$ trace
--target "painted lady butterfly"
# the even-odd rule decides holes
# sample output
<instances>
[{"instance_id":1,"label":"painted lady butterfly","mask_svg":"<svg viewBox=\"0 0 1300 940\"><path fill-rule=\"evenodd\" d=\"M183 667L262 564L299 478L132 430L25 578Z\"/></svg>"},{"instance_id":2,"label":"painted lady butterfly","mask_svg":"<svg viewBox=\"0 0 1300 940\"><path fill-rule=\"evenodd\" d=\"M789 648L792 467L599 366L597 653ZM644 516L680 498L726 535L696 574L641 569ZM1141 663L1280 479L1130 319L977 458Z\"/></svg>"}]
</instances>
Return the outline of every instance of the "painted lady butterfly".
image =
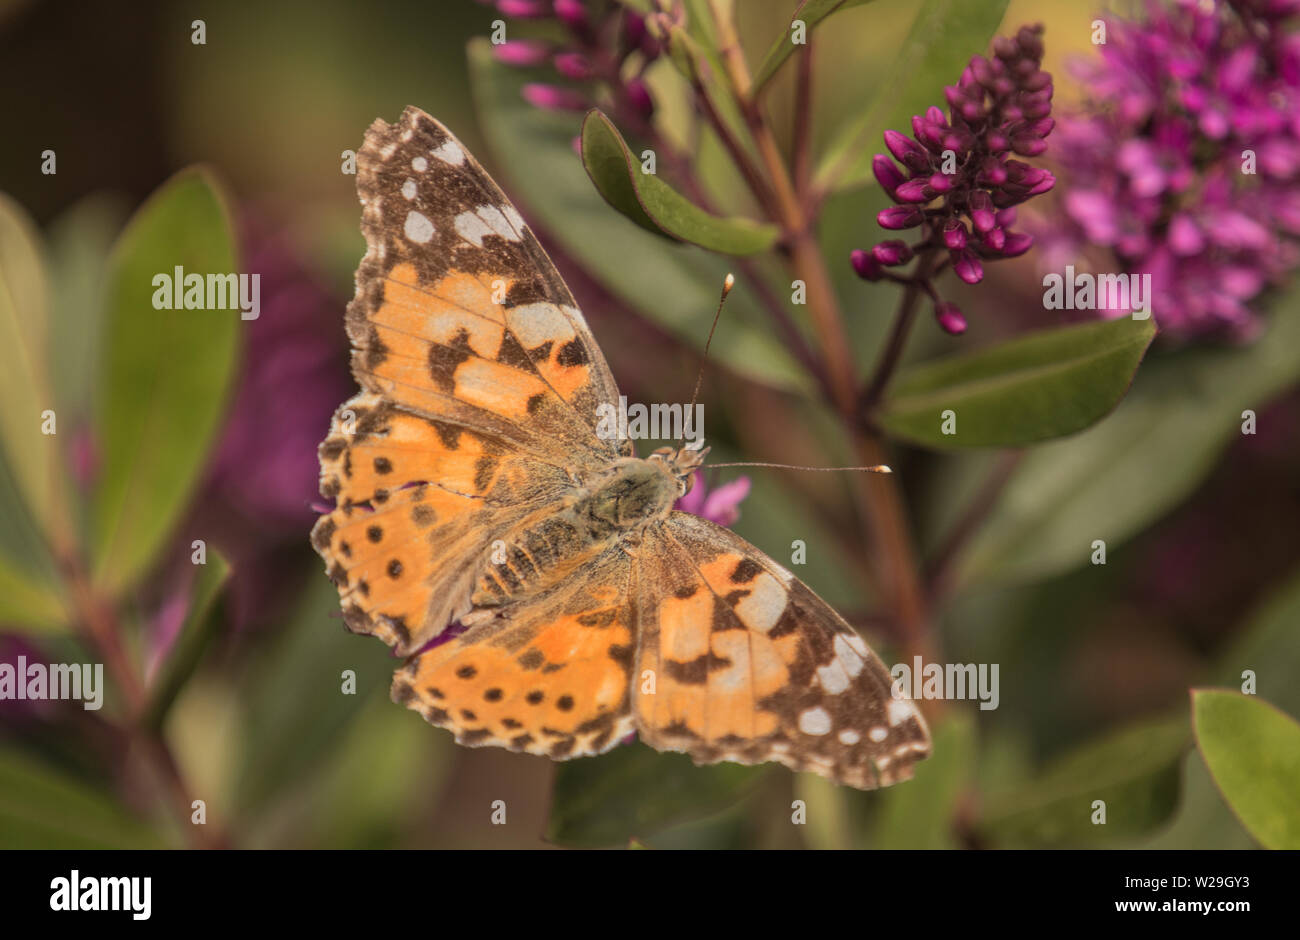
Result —
<instances>
[{"instance_id":1,"label":"painted lady butterfly","mask_svg":"<svg viewBox=\"0 0 1300 940\"><path fill-rule=\"evenodd\" d=\"M688 752L697 763L774 761L865 790L907 779L931 746L924 718L909 700L892 697L889 672L853 630L802 582L733 532L671 507L687 491L704 452L666 448L638 459L630 442L605 441L595 433L597 404L618 401L617 385L571 294L515 207L445 127L414 107L395 126L376 120L359 155L357 179L367 243L346 320L354 374L363 391L340 407L319 450L322 494L337 506L316 523L311 537L340 593L345 620L352 631L377 636L409 660L395 673L392 695L467 746L493 745L559 759L602 753L633 732L655 749Z\"/></svg>"}]
</instances>

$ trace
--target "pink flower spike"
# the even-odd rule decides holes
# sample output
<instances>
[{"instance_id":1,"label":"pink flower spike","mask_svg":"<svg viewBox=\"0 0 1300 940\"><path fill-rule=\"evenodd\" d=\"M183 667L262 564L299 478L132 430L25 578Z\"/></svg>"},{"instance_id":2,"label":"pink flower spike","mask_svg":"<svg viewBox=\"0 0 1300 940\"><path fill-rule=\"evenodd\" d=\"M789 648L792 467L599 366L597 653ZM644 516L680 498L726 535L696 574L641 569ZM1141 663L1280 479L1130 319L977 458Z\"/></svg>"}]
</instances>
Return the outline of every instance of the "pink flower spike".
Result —
<instances>
[{"instance_id":1,"label":"pink flower spike","mask_svg":"<svg viewBox=\"0 0 1300 940\"><path fill-rule=\"evenodd\" d=\"M943 330L951 335L961 335L967 328L967 323L965 319L957 305L949 302L942 302L936 305L935 312L936 319L939 325Z\"/></svg>"},{"instance_id":2,"label":"pink flower spike","mask_svg":"<svg viewBox=\"0 0 1300 940\"><path fill-rule=\"evenodd\" d=\"M589 103L587 97L573 89L537 83L529 83L522 88L521 93L525 100L541 110L558 111L586 111Z\"/></svg>"},{"instance_id":3,"label":"pink flower spike","mask_svg":"<svg viewBox=\"0 0 1300 940\"><path fill-rule=\"evenodd\" d=\"M504 64L517 67L533 67L545 63L552 53L549 44L538 40L509 40L508 41L492 47L493 54L496 59Z\"/></svg>"}]
</instances>

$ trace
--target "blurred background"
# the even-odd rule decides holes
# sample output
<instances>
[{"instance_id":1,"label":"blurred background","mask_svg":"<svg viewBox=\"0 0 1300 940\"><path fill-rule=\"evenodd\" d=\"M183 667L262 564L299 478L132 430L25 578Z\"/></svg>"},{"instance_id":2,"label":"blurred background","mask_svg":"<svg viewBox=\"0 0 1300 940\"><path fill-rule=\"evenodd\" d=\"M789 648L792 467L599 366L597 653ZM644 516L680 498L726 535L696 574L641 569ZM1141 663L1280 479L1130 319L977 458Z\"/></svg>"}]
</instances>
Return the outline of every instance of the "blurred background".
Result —
<instances>
[{"instance_id":1,"label":"blurred background","mask_svg":"<svg viewBox=\"0 0 1300 940\"><path fill-rule=\"evenodd\" d=\"M315 448L335 407L352 393L342 315L363 248L354 178L340 169L370 123L415 104L451 127L516 201L568 279L629 401L687 401L725 262L685 260L680 284L630 260L666 250L611 211L589 185L576 155L551 145L578 134L581 113L533 115L490 63L466 55L499 14L472 0L194 4L144 0L135 4L0 2L0 187L31 215L45 243L55 303L49 347L62 447L77 487L97 485L97 371L105 345L95 300L116 236L145 199L181 169L201 163L225 191L241 270L262 273L262 316L237 328L238 365L174 531L125 599L126 651L150 684L171 683L159 707L159 734L222 844L250 847L538 847L557 844L715 847L1073 845L1248 847L1254 844L1223 803L1194 750L1145 744L1185 716L1189 686L1240 683L1241 668L1262 669L1260 694L1293 715L1300 713L1300 485L1300 362L1258 362L1239 349L1154 350L1121 410L1097 428L1019 460L997 452L951 456L900 447L894 455L924 555L934 563L968 499L1005 466L1011 474L998 505L947 577L939 627L946 661L1001 664L1001 706L990 712L959 702L919 780L882 795L843 792L779 768L699 770L635 744L561 773L545 759L463 747L387 699L392 660L383 644L344 632L335 593L308 541L317 476ZM122 704L111 687L102 712L71 702L0 702L0 846L185 845L193 841L165 807L167 786L113 721ZM796 383L781 380L781 351L740 297L719 328L709 365L704 397L715 458L848 463L828 418ZM830 475L747 470L753 485L735 529L779 559L801 538L811 557L799 574L867 635L888 663L898 637L872 614L859 534L845 524L846 484ZM820 146L880 81L923 4L878 0L819 33L814 138ZM857 361L867 368L887 328L893 297L852 277L847 252L876 240L880 192L865 185L831 197L821 235L849 311ZM985 288L958 294L972 326L962 343L977 346L1045 323L1033 257L994 267ZM1042 21L1059 104L1079 98L1064 62L1090 53L1091 2L1013 0L999 32ZM1072 795L1069 762L1080 756L1107 786L1146 808L1102 835L1053 820L1051 807ZM90 657L69 629L0 622L0 660L85 661ZM791 1L744 0L737 9L743 42L756 58L790 18ZM1232 411L1259 409L1255 435L1198 425L1207 398ZM7 557L25 559L23 510L10 485L1 506ZM213 584L189 563L192 540L202 538L231 571ZM775 124L788 135L795 122L788 70L771 98ZM907 351L914 360L954 349L952 339L921 329ZM806 828L789 825L791 800L823 808ZM1087 564L1092 538L1108 539L1107 565ZM339 694L342 671L356 671L357 695ZM490 825L493 800L506 801L508 824ZM57 153L57 173L40 172L44 150ZM1028 805L1045 808L1043 818L1010 818ZM193 20L205 21L206 43L191 42ZM986 51L980 36L957 59Z\"/></svg>"}]
</instances>

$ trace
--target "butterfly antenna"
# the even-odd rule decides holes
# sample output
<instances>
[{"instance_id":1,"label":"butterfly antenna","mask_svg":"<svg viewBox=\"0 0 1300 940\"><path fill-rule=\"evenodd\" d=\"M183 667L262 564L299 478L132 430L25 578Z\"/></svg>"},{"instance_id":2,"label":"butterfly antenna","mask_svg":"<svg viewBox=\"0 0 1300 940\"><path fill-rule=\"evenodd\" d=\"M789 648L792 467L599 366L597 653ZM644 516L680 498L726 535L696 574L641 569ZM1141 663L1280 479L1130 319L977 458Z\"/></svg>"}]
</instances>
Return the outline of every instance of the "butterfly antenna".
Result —
<instances>
[{"instance_id":1,"label":"butterfly antenna","mask_svg":"<svg viewBox=\"0 0 1300 940\"><path fill-rule=\"evenodd\" d=\"M712 339L720 318L724 303L735 284L735 277L729 272L725 278L716 312L704 348L703 357L705 361L701 364L688 413L693 413L701 388L710 347Z\"/></svg>"},{"instance_id":2,"label":"butterfly antenna","mask_svg":"<svg viewBox=\"0 0 1300 940\"><path fill-rule=\"evenodd\" d=\"M754 467L809 471L824 472L855 471L881 473L893 473L892 469L886 465L839 467L819 467L763 462L731 462L727 463L712 463L708 466L712 468L735 467Z\"/></svg>"}]
</instances>

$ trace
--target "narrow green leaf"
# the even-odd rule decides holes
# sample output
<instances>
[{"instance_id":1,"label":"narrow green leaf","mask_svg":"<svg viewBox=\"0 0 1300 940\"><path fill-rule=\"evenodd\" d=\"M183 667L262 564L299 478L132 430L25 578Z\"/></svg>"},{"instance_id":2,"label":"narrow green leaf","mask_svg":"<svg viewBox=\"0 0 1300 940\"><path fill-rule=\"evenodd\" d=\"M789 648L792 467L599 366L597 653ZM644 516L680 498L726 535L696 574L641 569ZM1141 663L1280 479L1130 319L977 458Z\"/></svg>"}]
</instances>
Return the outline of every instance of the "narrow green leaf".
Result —
<instances>
[{"instance_id":1,"label":"narrow green leaf","mask_svg":"<svg viewBox=\"0 0 1300 940\"><path fill-rule=\"evenodd\" d=\"M1120 731L1082 747L1054 763L1052 767L1018 791L992 798L977 827L984 837L998 845L1030 845L1064 847L1120 840L1151 831L1171 817L1178 801L1180 760L1189 738L1187 720L1182 716L1145 722ZM1097 800L1105 803L1105 824L1093 823Z\"/></svg>"},{"instance_id":2,"label":"narrow green leaf","mask_svg":"<svg viewBox=\"0 0 1300 940\"><path fill-rule=\"evenodd\" d=\"M921 444L943 449L997 446L1021 446L1081 431L1111 411L1122 398L1155 332L1154 323L1123 318L1037 332L996 346L925 364L900 375L892 386L878 421L890 434ZM945 434L945 413L951 410L956 432Z\"/></svg>"},{"instance_id":3,"label":"narrow green leaf","mask_svg":"<svg viewBox=\"0 0 1300 940\"><path fill-rule=\"evenodd\" d=\"M469 60L480 124L498 162L499 179L506 182L527 218L627 308L655 322L693 348L702 348L729 261L647 233L614 212L594 188L571 144L577 127L572 116L541 111L528 105L519 94L527 76L495 61L487 39L470 43ZM807 390L811 383L776 336L751 286L741 277L728 300L727 343L716 343L711 354L737 373L764 384L785 389Z\"/></svg>"},{"instance_id":4,"label":"narrow green leaf","mask_svg":"<svg viewBox=\"0 0 1300 940\"><path fill-rule=\"evenodd\" d=\"M0 747L0 849L106 849L159 848L166 844L148 826L132 817L111 798L62 772L15 749Z\"/></svg>"},{"instance_id":5,"label":"narrow green leaf","mask_svg":"<svg viewBox=\"0 0 1300 940\"><path fill-rule=\"evenodd\" d=\"M0 400L6 404L0 411L0 456L8 466L18 492L48 545L70 540L66 513L66 475L57 431L71 432L66 422L60 428L49 370L50 302L46 259L40 234L21 206L0 192Z\"/></svg>"},{"instance_id":6,"label":"narrow green leaf","mask_svg":"<svg viewBox=\"0 0 1300 940\"><path fill-rule=\"evenodd\" d=\"M685 241L725 254L740 256L758 253L770 249L779 235L778 227L741 218L719 218L697 207L654 174L643 172L640 158L633 155L619 132L602 112L594 108L583 121L582 148L584 165L594 185L609 204L646 230Z\"/></svg>"},{"instance_id":7,"label":"narrow green leaf","mask_svg":"<svg viewBox=\"0 0 1300 940\"><path fill-rule=\"evenodd\" d=\"M867 4L872 0L802 0L783 34L775 39L755 74L754 85L755 94L771 79L795 50L796 23L800 21L804 24L802 35L807 39L807 33L833 13L842 10Z\"/></svg>"},{"instance_id":8,"label":"narrow green leaf","mask_svg":"<svg viewBox=\"0 0 1300 940\"><path fill-rule=\"evenodd\" d=\"M237 309L153 309L155 275L173 276L179 266L186 276L238 273L232 231L224 197L215 181L202 169L181 172L157 191L137 213L117 243L108 276L98 427L104 468L93 501L91 550L93 578L103 588L115 594L129 587L154 560L187 504L220 421L235 372L240 313Z\"/></svg>"},{"instance_id":9,"label":"narrow green leaf","mask_svg":"<svg viewBox=\"0 0 1300 940\"><path fill-rule=\"evenodd\" d=\"M962 584L1014 581L1048 576L1087 564L1092 540L1103 539L1111 550L1177 505L1207 476L1226 444L1241 433L1243 409L1259 409L1300 376L1300 290L1293 290L1274 304L1270 324L1254 344L1244 347L1199 347L1148 358L1135 378L1133 389L1109 418L1079 436L1033 449L1021 461L994 514L973 539L958 571Z\"/></svg>"},{"instance_id":10,"label":"narrow green leaf","mask_svg":"<svg viewBox=\"0 0 1300 940\"><path fill-rule=\"evenodd\" d=\"M685 754L659 753L639 743L621 746L599 757L557 765L547 839L564 846L597 847L626 845L631 838L644 838L685 819L702 817L736 801L766 772L766 768L724 763L697 768Z\"/></svg>"},{"instance_id":11,"label":"narrow green leaf","mask_svg":"<svg viewBox=\"0 0 1300 940\"><path fill-rule=\"evenodd\" d=\"M7 631L11 630L24 633L63 633L67 626L67 612L52 582L34 579L31 573L20 569L7 559L0 559L0 625Z\"/></svg>"},{"instance_id":12,"label":"narrow green leaf","mask_svg":"<svg viewBox=\"0 0 1300 940\"><path fill-rule=\"evenodd\" d=\"M230 574L230 567L220 555L213 553L205 565L199 566L190 593L190 606L168 657L150 691L150 700L143 720L149 728L162 728L168 711L187 681L193 674L222 622L220 618L212 615L215 602Z\"/></svg>"},{"instance_id":13,"label":"narrow green leaf","mask_svg":"<svg viewBox=\"0 0 1300 940\"><path fill-rule=\"evenodd\" d=\"M880 86L859 118L839 131L814 174L818 185L839 190L872 180L871 157L882 145L882 133L889 128L910 134L910 116L922 113L931 105L944 106L944 86L954 84L972 56L986 52L987 45L1003 18L1010 0L925 0L920 5L910 31L888 72L894 77Z\"/></svg>"},{"instance_id":14,"label":"narrow green leaf","mask_svg":"<svg viewBox=\"0 0 1300 940\"><path fill-rule=\"evenodd\" d=\"M1300 723L1273 706L1253 696L1217 689L1198 689L1192 691L1192 720L1198 748L1221 794L1248 831L1267 849L1300 849Z\"/></svg>"}]
</instances>

